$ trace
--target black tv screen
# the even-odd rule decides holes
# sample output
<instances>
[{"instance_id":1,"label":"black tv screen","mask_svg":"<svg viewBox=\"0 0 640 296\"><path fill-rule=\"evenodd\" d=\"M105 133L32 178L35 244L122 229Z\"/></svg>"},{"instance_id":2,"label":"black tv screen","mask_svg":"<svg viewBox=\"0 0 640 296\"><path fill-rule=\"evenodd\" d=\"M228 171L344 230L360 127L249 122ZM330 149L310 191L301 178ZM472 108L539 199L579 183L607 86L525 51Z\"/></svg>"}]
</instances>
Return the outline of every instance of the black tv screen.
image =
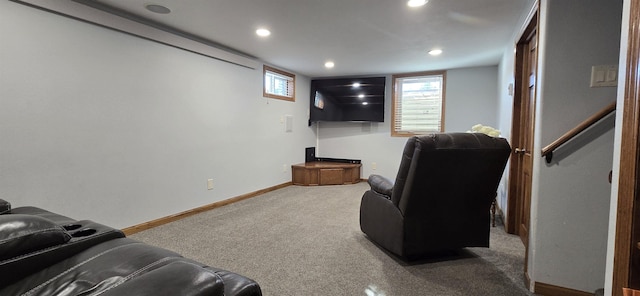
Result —
<instances>
[{"instance_id":1,"label":"black tv screen","mask_svg":"<svg viewBox=\"0 0 640 296\"><path fill-rule=\"evenodd\" d=\"M310 108L310 114L309 123L323 121L345 121L368 122L384 122L385 77L355 77L353 78L317 79L311 81Z\"/></svg>"}]
</instances>

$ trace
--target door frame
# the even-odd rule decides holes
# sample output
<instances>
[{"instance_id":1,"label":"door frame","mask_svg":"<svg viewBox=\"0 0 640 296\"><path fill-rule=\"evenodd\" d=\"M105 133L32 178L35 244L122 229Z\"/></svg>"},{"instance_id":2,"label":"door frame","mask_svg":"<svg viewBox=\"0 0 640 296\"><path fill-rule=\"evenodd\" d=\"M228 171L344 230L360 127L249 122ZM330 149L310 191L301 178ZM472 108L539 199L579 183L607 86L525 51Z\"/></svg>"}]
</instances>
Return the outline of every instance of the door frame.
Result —
<instances>
[{"instance_id":1,"label":"door frame","mask_svg":"<svg viewBox=\"0 0 640 296\"><path fill-rule=\"evenodd\" d=\"M640 179L638 181L640 165L640 101L640 63L640 0L632 0L630 9L629 30L625 79L624 103L621 135L620 165L618 177L618 201L616 217L616 227L614 253L612 295L617 296L622 296L622 287L628 287L632 257L631 252L633 245L632 239L634 219L633 214L639 204L634 201L640 196Z\"/></svg>"},{"instance_id":2,"label":"door frame","mask_svg":"<svg viewBox=\"0 0 640 296\"><path fill-rule=\"evenodd\" d=\"M539 4L535 3L534 8L528 18L527 24L524 28L516 45L516 50L514 71L515 77L512 114L511 135L511 143L519 143L522 136L519 128L521 124L520 114L524 88L521 86L528 83L528 75L522 75L526 56L521 53L524 49L523 44L534 31L539 29ZM504 222L506 232L512 234L518 234L520 222L522 219L519 210L523 202L517 197L518 177L522 172L521 162L514 161L516 155L513 150L510 163L508 183L507 208L507 218Z\"/></svg>"}]
</instances>

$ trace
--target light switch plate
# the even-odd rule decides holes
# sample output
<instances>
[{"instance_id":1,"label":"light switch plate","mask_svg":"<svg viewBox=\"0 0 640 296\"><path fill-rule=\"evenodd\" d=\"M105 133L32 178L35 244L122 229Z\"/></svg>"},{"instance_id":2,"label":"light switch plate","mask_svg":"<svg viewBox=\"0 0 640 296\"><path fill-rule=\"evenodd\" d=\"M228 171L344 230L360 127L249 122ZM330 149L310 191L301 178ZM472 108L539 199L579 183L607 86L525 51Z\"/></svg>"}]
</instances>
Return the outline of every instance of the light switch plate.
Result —
<instances>
[{"instance_id":1,"label":"light switch plate","mask_svg":"<svg viewBox=\"0 0 640 296\"><path fill-rule=\"evenodd\" d=\"M213 179L208 179L207 182L207 188L208 190L212 190L213 188Z\"/></svg>"},{"instance_id":2,"label":"light switch plate","mask_svg":"<svg viewBox=\"0 0 640 296\"><path fill-rule=\"evenodd\" d=\"M618 65L600 65L598 66L592 66L591 79L590 87L594 88L597 87L613 87L617 86L617 79Z\"/></svg>"}]
</instances>

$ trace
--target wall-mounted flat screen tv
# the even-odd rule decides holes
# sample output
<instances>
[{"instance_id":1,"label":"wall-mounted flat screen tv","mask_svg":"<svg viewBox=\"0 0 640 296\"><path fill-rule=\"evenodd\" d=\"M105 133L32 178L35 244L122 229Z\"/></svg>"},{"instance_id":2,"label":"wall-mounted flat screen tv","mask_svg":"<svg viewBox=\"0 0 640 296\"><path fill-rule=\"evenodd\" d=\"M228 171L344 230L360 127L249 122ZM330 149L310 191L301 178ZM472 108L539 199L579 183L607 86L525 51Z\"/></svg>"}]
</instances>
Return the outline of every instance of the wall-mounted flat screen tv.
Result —
<instances>
[{"instance_id":1,"label":"wall-mounted flat screen tv","mask_svg":"<svg viewBox=\"0 0 640 296\"><path fill-rule=\"evenodd\" d=\"M309 125L314 122L325 121L343 121L366 122L384 122L385 81L385 77L355 77L352 78L315 79L311 81L310 108L310 112Z\"/></svg>"}]
</instances>

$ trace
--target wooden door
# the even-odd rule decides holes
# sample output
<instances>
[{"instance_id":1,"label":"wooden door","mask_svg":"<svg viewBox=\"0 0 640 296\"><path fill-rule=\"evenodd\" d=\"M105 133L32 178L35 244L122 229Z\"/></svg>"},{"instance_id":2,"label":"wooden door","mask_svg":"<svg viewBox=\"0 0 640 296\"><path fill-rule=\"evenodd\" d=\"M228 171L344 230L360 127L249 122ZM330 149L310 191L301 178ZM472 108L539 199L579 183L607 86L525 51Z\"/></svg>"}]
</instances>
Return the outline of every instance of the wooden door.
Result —
<instances>
[{"instance_id":1,"label":"wooden door","mask_svg":"<svg viewBox=\"0 0 640 296\"><path fill-rule=\"evenodd\" d=\"M527 39L523 45L523 82L522 87L524 88L522 92L520 116L521 120L519 144L514 149L514 156L520 159L521 165L517 183L519 184L516 190L520 200L519 209L518 234L525 245L528 245L530 214L533 157L532 153L533 149L533 138L535 119L536 92L537 46L536 32L534 31Z\"/></svg>"},{"instance_id":2,"label":"wooden door","mask_svg":"<svg viewBox=\"0 0 640 296\"><path fill-rule=\"evenodd\" d=\"M530 216L532 173L535 117L537 72L537 14L535 14L523 34L516 47L515 78L513 114L511 143L512 147L511 163L509 175L508 218L505 224L507 232L519 235L528 252L528 247ZM525 273L527 268L526 262L529 258L525 257Z\"/></svg>"},{"instance_id":3,"label":"wooden door","mask_svg":"<svg viewBox=\"0 0 640 296\"><path fill-rule=\"evenodd\" d=\"M512 151L509 181L508 220L506 224L507 232L521 235L526 244L529 222L531 183L531 173L533 161L532 154L535 118L537 54L537 18L535 14L516 47L516 57L514 97L511 144L513 151Z\"/></svg>"}]
</instances>

